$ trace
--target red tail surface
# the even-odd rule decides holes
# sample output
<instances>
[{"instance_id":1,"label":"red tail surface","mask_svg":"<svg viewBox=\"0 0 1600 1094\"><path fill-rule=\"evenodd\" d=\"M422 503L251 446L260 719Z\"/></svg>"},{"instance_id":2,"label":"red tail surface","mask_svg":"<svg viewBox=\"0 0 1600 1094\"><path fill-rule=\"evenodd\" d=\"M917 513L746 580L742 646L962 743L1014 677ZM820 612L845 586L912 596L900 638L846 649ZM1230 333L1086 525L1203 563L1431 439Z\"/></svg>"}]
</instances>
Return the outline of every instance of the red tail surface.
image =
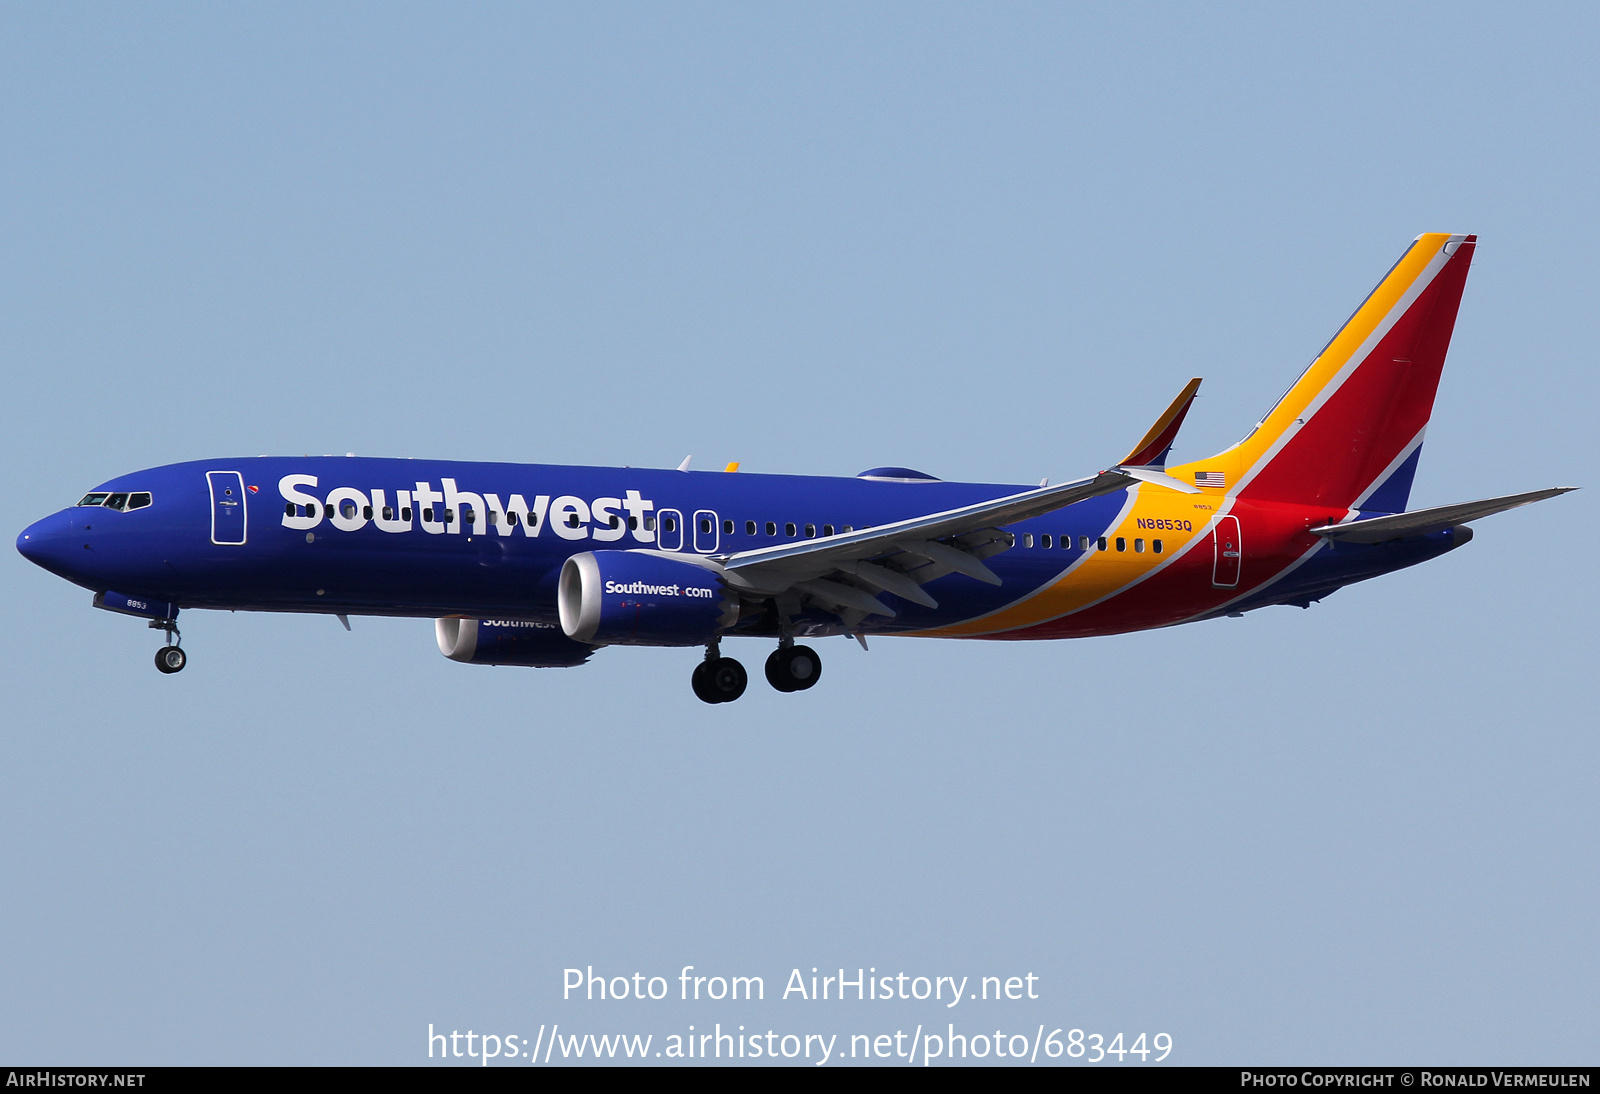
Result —
<instances>
[{"instance_id":1,"label":"red tail surface","mask_svg":"<svg viewBox=\"0 0 1600 1094\"><path fill-rule=\"evenodd\" d=\"M1243 441L1215 457L1170 469L1170 474L1222 495L1350 510L1364 507L1403 510L1449 344L1477 237L1469 235L1426 234L1419 237L1272 410Z\"/></svg>"}]
</instances>

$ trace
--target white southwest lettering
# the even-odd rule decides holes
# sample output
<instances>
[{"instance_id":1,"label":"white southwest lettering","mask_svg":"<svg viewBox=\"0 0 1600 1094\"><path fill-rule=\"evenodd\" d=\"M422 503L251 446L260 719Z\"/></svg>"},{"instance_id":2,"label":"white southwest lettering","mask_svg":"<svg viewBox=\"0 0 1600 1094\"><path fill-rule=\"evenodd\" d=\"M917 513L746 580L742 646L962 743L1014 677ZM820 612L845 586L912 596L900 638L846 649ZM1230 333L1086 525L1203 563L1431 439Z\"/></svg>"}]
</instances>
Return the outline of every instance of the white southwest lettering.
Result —
<instances>
[{"instance_id":1,"label":"white southwest lettering","mask_svg":"<svg viewBox=\"0 0 1600 1094\"><path fill-rule=\"evenodd\" d=\"M456 514L456 519L449 524L448 532L455 534L460 532L469 515L471 520L471 535L480 535L484 533L486 520L484 498L476 493L458 491L454 478L443 478L441 481L444 488L445 507Z\"/></svg>"},{"instance_id":2,"label":"white southwest lettering","mask_svg":"<svg viewBox=\"0 0 1600 1094\"><path fill-rule=\"evenodd\" d=\"M279 491L284 500L298 507L294 515L285 515L282 519L283 526L299 530L308 530L317 526L323 518L321 499L296 489L301 486L316 487L319 480L315 475L288 475L279 480ZM302 510L309 515L299 515Z\"/></svg>"},{"instance_id":3,"label":"white southwest lettering","mask_svg":"<svg viewBox=\"0 0 1600 1094\"><path fill-rule=\"evenodd\" d=\"M684 587L677 585L654 585L641 581L624 584L609 579L605 583L606 594L625 595L649 595L675 597L680 596L691 598L714 598L716 594L714 589L701 587Z\"/></svg>"},{"instance_id":4,"label":"white southwest lettering","mask_svg":"<svg viewBox=\"0 0 1600 1094\"><path fill-rule=\"evenodd\" d=\"M636 490L626 490L624 498L602 497L589 502L574 496L535 495L531 505L522 494L511 494L503 504L498 494L460 491L454 478L441 478L442 491L434 489L429 481L417 482L414 490L396 490L394 506L387 506L387 490L374 488L368 493L353 487L337 487L321 498L304 490L319 485L316 475L286 475L278 483L280 496L295 508L281 517L282 526L300 531L316 528L324 521L327 504L335 508L330 523L339 531L357 531L370 522L365 513L370 504L372 524L385 532L400 533L419 527L428 534L461 533L466 525L470 535L486 535L493 514L493 527L500 536L512 536L519 527L529 538L537 538L548 522L562 539L612 542L631 534L638 543L654 543L656 536L645 524L655 505ZM713 596L712 591L687 591L680 595ZM454 518L446 524L445 511L449 510ZM626 520L616 512L619 508L628 514Z\"/></svg>"}]
</instances>

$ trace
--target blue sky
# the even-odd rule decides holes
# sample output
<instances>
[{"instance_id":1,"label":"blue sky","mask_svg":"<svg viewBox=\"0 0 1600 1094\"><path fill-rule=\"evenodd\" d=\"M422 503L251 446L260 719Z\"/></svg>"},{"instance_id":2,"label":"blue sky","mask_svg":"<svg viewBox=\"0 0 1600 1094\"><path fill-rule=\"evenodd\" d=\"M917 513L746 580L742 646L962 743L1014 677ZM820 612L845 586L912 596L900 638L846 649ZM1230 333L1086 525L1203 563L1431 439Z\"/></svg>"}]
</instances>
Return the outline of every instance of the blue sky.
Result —
<instances>
[{"instance_id":1,"label":"blue sky","mask_svg":"<svg viewBox=\"0 0 1600 1094\"><path fill-rule=\"evenodd\" d=\"M679 463L837 476L897 463L947 478L1027 483L1083 475L1122 455L1189 376L1207 377L1175 458L1203 456L1241 437L1419 231L1469 231L1482 237L1412 499L1421 506L1587 481L1594 408L1596 12L1589 5L1193 6L20 6L0 11L0 440L15 531L116 473L190 458L300 452L663 466ZM425 1060L426 1025L533 1036L540 1024L663 1035L711 1023L873 1034L952 1018L916 1003L813 1009L769 997L796 967L1040 976L1040 998L970 1015L979 1024L1171 1034L1174 1063L1572 1062L1594 1058L1596 933L1593 500L1588 490L1483 522L1470 548L1317 604L1140 635L1068 643L826 642L821 686L707 709L688 693L693 651L607 649L581 670L478 669L440 658L428 621L186 614L187 672L155 674L150 634L12 553L0 566L14 621L0 640L0 979L0 1057L42 1063L410 1063ZM745 1006L562 1002L562 968L674 975L683 965L766 977L769 1001Z\"/></svg>"}]
</instances>

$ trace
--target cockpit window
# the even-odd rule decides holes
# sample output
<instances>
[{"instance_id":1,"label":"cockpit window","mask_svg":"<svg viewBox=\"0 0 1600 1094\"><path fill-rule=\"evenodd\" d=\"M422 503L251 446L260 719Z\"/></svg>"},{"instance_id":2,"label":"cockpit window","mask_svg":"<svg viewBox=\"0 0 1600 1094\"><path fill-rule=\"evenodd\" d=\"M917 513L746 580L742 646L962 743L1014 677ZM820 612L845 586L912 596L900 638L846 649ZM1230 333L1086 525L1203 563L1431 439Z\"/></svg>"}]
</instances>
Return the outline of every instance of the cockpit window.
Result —
<instances>
[{"instance_id":1,"label":"cockpit window","mask_svg":"<svg viewBox=\"0 0 1600 1094\"><path fill-rule=\"evenodd\" d=\"M96 506L109 508L120 511L130 511L150 506L152 502L152 495L148 492L122 493L94 492L84 496L77 506Z\"/></svg>"}]
</instances>

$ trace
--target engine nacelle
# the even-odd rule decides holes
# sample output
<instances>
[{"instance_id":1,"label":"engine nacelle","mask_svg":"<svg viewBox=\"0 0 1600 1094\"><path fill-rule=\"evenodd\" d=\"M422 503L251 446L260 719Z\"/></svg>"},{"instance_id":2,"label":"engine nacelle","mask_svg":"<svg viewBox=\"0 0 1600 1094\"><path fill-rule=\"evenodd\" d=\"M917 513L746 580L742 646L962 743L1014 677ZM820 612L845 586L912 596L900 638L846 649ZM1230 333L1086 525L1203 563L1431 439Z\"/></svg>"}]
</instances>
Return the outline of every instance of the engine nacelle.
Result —
<instances>
[{"instance_id":1,"label":"engine nacelle","mask_svg":"<svg viewBox=\"0 0 1600 1094\"><path fill-rule=\"evenodd\" d=\"M593 652L596 646L571 640L554 624L525 621L436 618L436 637L440 651L448 658L464 663L537 667L569 667L583 664Z\"/></svg>"},{"instance_id":2,"label":"engine nacelle","mask_svg":"<svg viewBox=\"0 0 1600 1094\"><path fill-rule=\"evenodd\" d=\"M582 642L666 646L700 645L706 643L737 620L739 603L720 582L716 564L695 556L675 556L657 551L591 551L568 557L561 571L558 592L559 617L566 637Z\"/></svg>"}]
</instances>

